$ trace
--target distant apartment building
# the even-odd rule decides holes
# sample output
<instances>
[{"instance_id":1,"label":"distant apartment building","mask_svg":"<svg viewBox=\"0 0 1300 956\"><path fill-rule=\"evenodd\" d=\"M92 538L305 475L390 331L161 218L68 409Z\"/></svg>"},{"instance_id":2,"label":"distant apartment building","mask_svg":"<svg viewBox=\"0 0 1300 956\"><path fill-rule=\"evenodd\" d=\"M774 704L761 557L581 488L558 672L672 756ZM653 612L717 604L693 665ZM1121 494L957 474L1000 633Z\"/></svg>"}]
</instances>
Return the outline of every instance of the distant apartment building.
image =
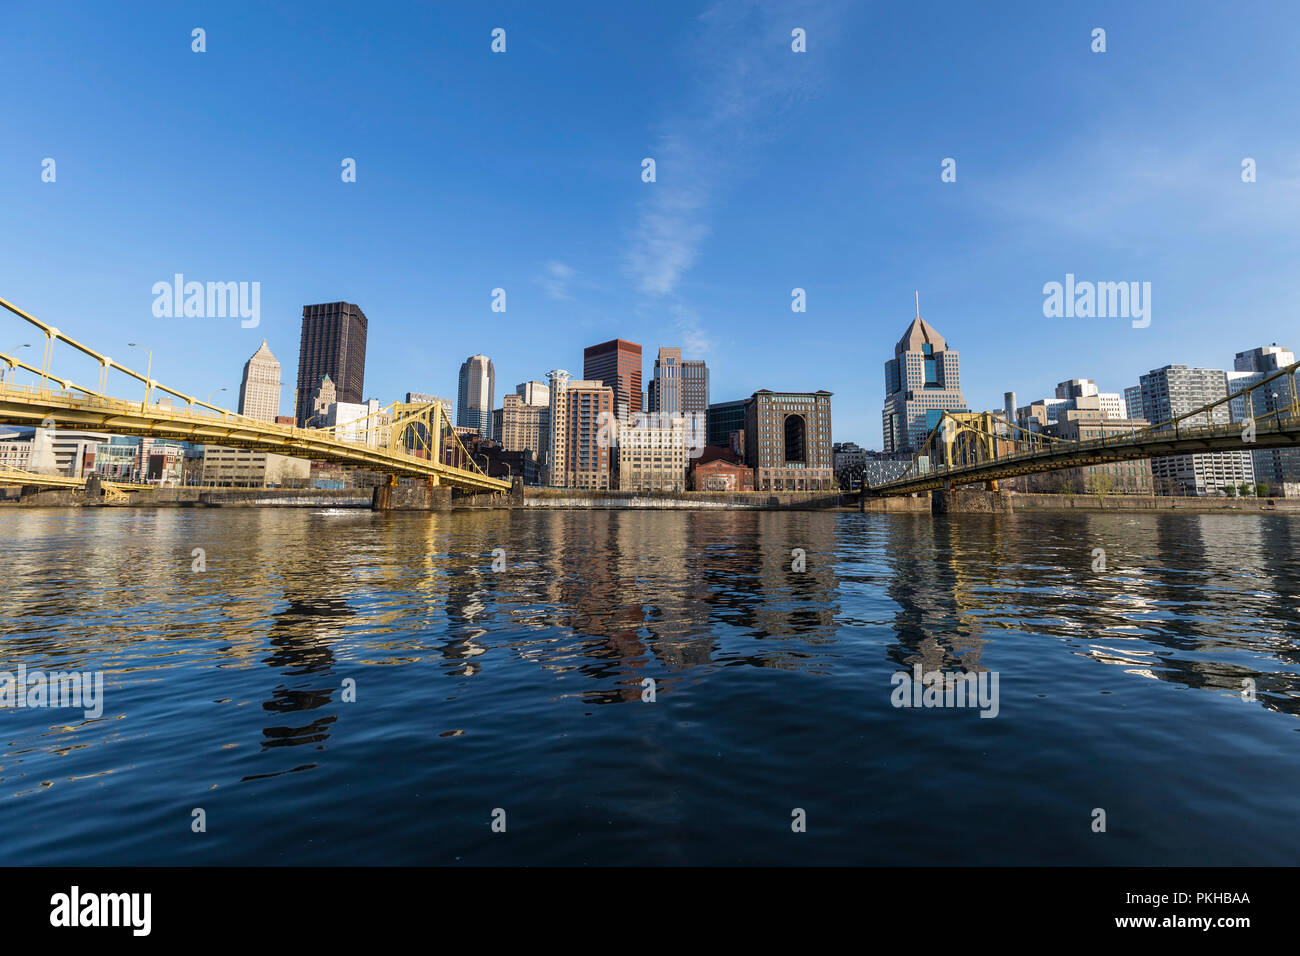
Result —
<instances>
[{"instance_id":1,"label":"distant apartment building","mask_svg":"<svg viewBox=\"0 0 1300 956\"><path fill-rule=\"evenodd\" d=\"M1233 371L1226 373L1228 391L1233 394L1252 388L1249 399L1244 394L1233 400L1231 405L1232 419L1239 422L1252 417L1260 424L1271 423L1289 416L1293 403L1300 395L1300 382L1294 374L1273 378L1263 385L1259 383L1296 362L1294 352L1274 344L1236 353ZM1251 451L1255 481L1276 488L1300 481L1300 448L1276 448Z\"/></svg>"},{"instance_id":2,"label":"distant apartment building","mask_svg":"<svg viewBox=\"0 0 1300 956\"><path fill-rule=\"evenodd\" d=\"M459 374L458 397L455 425L476 429L480 435L486 438L492 437L492 416L495 386L495 369L491 360L485 355L470 356L461 366Z\"/></svg>"},{"instance_id":3,"label":"distant apartment building","mask_svg":"<svg viewBox=\"0 0 1300 956\"><path fill-rule=\"evenodd\" d=\"M613 465L610 442L601 438L608 434L615 410L615 390L597 380L571 380L567 372L556 370L550 375L550 413L549 430L550 450L546 467L546 483L558 487L600 489L607 490L612 487Z\"/></svg>"},{"instance_id":4,"label":"distant apartment building","mask_svg":"<svg viewBox=\"0 0 1300 956\"><path fill-rule=\"evenodd\" d=\"M353 303L334 302L303 306L295 411L296 424L304 426L313 413L311 406L312 394L318 389L323 378L328 377L336 389L336 401L353 403L362 401L363 392L368 321L363 311Z\"/></svg>"},{"instance_id":5,"label":"distant apartment building","mask_svg":"<svg viewBox=\"0 0 1300 956\"><path fill-rule=\"evenodd\" d=\"M809 393L789 393L761 390L754 393L746 407L745 447L746 463L755 470L755 489L761 491L829 490L835 487L831 424L831 393L823 390Z\"/></svg>"},{"instance_id":6,"label":"distant apartment building","mask_svg":"<svg viewBox=\"0 0 1300 956\"><path fill-rule=\"evenodd\" d=\"M619 338L584 349L584 380L599 382L613 390L615 397L615 415L619 418L624 418L642 410L642 346Z\"/></svg>"},{"instance_id":7,"label":"distant apartment building","mask_svg":"<svg viewBox=\"0 0 1300 956\"><path fill-rule=\"evenodd\" d=\"M252 488L275 487L306 487L310 483L311 463L305 460L257 450L211 446L205 446L202 467L202 484L211 486Z\"/></svg>"},{"instance_id":8,"label":"distant apartment building","mask_svg":"<svg viewBox=\"0 0 1300 956\"><path fill-rule=\"evenodd\" d=\"M959 355L918 313L895 347L895 356L885 363L885 401L882 416L884 451L890 453L919 451L945 411L957 412L969 410L961 392Z\"/></svg>"},{"instance_id":9,"label":"distant apartment building","mask_svg":"<svg viewBox=\"0 0 1300 956\"><path fill-rule=\"evenodd\" d=\"M1151 459L1152 475L1156 493L1195 496L1223 494L1227 485L1255 484L1252 452L1235 450L1159 457ZM1222 370L1187 367L1183 365L1169 365L1140 376L1141 419L1157 425L1196 410L1228 396L1227 374ZM1193 426L1227 423L1232 419L1229 405L1225 402L1188 425Z\"/></svg>"},{"instance_id":10,"label":"distant apartment building","mask_svg":"<svg viewBox=\"0 0 1300 956\"><path fill-rule=\"evenodd\" d=\"M281 366L269 349L266 339L245 364L238 398L238 414L269 422L275 422L279 414L281 391Z\"/></svg>"},{"instance_id":11,"label":"distant apartment building","mask_svg":"<svg viewBox=\"0 0 1300 956\"><path fill-rule=\"evenodd\" d=\"M720 447L729 447L731 435L736 432L743 432L745 428L745 409L748 398L708 405L706 411L706 445Z\"/></svg>"}]
</instances>

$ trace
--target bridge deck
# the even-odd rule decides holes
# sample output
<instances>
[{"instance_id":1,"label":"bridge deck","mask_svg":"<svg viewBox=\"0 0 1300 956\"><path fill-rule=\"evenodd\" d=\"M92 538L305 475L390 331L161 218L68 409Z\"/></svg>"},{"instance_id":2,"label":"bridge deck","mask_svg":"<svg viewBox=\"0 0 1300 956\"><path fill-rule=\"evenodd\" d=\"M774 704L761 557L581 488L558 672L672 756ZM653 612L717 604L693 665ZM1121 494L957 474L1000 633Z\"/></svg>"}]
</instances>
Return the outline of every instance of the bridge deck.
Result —
<instances>
[{"instance_id":1,"label":"bridge deck","mask_svg":"<svg viewBox=\"0 0 1300 956\"><path fill-rule=\"evenodd\" d=\"M397 451L342 440L324 430L274 424L231 413L209 413L190 408L171 408L158 404L125 401L96 394L0 383L0 423L36 427L47 421L57 428L97 431L121 435L137 435L256 450L295 457L346 464L397 477L435 479L438 483L473 491L509 491L511 482Z\"/></svg>"}]
</instances>

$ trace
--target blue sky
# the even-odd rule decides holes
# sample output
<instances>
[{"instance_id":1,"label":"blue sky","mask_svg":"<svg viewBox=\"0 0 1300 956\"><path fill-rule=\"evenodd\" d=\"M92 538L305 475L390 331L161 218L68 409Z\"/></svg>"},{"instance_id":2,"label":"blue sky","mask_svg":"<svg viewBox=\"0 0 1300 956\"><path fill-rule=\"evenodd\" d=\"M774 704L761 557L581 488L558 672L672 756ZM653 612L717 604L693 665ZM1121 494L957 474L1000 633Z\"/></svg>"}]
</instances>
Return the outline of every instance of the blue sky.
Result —
<instances>
[{"instance_id":1,"label":"blue sky","mask_svg":"<svg viewBox=\"0 0 1300 956\"><path fill-rule=\"evenodd\" d=\"M644 345L647 380L656 348L675 344L710 364L714 402L765 388L834 391L834 438L879 447L884 364L911 317L917 288L923 314L961 353L965 397L974 409L997 407L1010 388L1026 403L1068 377L1090 377L1115 392L1166 362L1230 368L1233 352L1273 342L1298 348L1295 284L1300 183L1297 64L1300 11L1293 3L1018 3L976 4L665 2L658 3L203 3L8 5L0 17L8 41L0 69L0 295L125 363L136 359L127 341L152 347L155 378L234 406L243 363L265 337L284 367L283 415L291 412L302 304L343 299L361 304L370 322L365 394L389 402L409 390L454 396L459 362L478 351L494 358L500 393L559 366L580 375L583 346L620 336ZM1069 273L1088 280L1152 283L1152 325L1139 330L1120 318L1044 319L1042 286ZM261 326L245 330L237 319L155 318L151 287L180 271L188 280L261 282ZM0 350L31 338L6 316ZM340 181L342 158L357 159L357 183ZM807 313L790 312L792 288L806 289ZM792 28L807 30L807 53L790 51ZM940 182L943 158L957 159L957 182ZM641 160L656 158L657 183L641 182ZM1258 182L1241 182L1242 158L1256 159ZM207 53L191 52L192 28L206 29ZM1090 51L1092 28L1106 29L1107 52ZM490 52L492 29L506 29L506 53ZM507 312L489 311L495 287L507 290ZM56 159L56 182L41 182L43 158Z\"/></svg>"}]
</instances>

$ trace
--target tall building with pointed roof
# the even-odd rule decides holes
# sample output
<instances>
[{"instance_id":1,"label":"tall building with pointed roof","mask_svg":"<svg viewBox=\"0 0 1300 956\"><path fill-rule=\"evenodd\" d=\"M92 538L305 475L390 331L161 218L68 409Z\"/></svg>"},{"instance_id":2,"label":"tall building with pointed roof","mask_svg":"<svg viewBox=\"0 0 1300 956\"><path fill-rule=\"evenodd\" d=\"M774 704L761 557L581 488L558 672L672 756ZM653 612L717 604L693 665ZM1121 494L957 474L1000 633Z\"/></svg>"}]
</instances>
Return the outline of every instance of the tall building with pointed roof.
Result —
<instances>
[{"instance_id":1,"label":"tall building with pointed roof","mask_svg":"<svg viewBox=\"0 0 1300 956\"><path fill-rule=\"evenodd\" d=\"M885 363L885 399L882 417L884 452L889 453L916 452L923 446L927 435L937 424L944 411L968 411L961 389L958 354L930 324L920 317L918 304L917 314L895 347L894 358Z\"/></svg>"},{"instance_id":2,"label":"tall building with pointed roof","mask_svg":"<svg viewBox=\"0 0 1300 956\"><path fill-rule=\"evenodd\" d=\"M245 364L239 393L238 414L273 423L279 414L281 391L281 366L270 350L266 339Z\"/></svg>"}]
</instances>

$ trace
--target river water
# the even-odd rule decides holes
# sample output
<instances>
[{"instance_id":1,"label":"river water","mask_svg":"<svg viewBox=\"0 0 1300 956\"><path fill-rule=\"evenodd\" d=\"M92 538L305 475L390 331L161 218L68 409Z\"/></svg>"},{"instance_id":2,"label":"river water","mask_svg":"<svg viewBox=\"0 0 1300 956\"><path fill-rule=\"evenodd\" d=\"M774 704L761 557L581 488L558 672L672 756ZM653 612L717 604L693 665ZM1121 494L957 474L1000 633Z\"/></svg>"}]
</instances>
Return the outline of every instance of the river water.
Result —
<instances>
[{"instance_id":1,"label":"river water","mask_svg":"<svg viewBox=\"0 0 1300 956\"><path fill-rule=\"evenodd\" d=\"M1273 515L1116 514L906 515L741 512L505 511L411 514L281 509L0 511L0 670L103 672L102 715L64 707L0 708L0 864L851 864L1294 864L1300 856L1300 562L1300 519ZM996 708L902 706L896 673L996 676Z\"/></svg>"}]
</instances>

